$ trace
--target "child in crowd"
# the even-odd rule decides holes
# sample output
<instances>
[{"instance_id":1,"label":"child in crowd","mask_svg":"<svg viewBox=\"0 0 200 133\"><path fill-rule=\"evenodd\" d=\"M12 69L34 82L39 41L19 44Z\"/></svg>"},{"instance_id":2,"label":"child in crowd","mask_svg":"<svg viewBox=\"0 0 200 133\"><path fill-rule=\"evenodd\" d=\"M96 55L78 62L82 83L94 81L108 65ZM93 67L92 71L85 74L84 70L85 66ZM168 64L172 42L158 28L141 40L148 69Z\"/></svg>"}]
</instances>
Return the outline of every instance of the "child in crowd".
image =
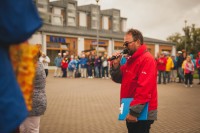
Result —
<instances>
[{"instance_id":1,"label":"child in crowd","mask_svg":"<svg viewBox=\"0 0 200 133\"><path fill-rule=\"evenodd\" d=\"M185 77L185 87L188 87L189 86L192 87L193 77L192 79L194 72L194 65L192 61L190 56L187 56L187 57L184 63L183 64L184 71ZM189 85L188 86L188 81L189 81Z\"/></svg>"}]
</instances>

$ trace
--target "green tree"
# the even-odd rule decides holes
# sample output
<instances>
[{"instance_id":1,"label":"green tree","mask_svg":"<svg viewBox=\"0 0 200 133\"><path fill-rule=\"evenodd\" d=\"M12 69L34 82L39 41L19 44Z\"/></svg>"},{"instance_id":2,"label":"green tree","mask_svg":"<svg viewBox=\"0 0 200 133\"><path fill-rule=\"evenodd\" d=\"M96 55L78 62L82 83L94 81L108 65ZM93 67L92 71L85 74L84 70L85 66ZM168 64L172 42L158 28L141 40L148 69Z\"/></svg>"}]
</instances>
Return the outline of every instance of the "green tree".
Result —
<instances>
[{"instance_id":1,"label":"green tree","mask_svg":"<svg viewBox=\"0 0 200 133\"><path fill-rule=\"evenodd\" d=\"M176 47L178 51L184 49L184 37L181 37L183 36L179 33L174 33L174 34L168 37L167 40L172 42L176 44Z\"/></svg>"},{"instance_id":2,"label":"green tree","mask_svg":"<svg viewBox=\"0 0 200 133\"><path fill-rule=\"evenodd\" d=\"M176 44L176 46L177 50L181 50L185 49L185 45L186 47L186 49L187 53L191 53L196 55L199 50L200 52L200 28L196 28L194 23L193 25L192 23L192 26L186 26L183 28L184 34L184 35L179 34L181 33L176 33L168 37L167 40L172 42Z\"/></svg>"}]
</instances>

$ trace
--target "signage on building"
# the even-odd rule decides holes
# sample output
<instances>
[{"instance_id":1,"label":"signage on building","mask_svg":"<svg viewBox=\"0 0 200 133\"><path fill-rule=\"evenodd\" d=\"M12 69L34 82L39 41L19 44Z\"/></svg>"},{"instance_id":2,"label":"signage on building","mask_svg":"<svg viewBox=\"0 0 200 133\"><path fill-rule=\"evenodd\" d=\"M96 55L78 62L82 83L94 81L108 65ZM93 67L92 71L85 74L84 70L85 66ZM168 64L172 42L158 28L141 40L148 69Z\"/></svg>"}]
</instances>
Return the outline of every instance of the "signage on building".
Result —
<instances>
[{"instance_id":1,"label":"signage on building","mask_svg":"<svg viewBox=\"0 0 200 133\"><path fill-rule=\"evenodd\" d=\"M92 41L92 45L97 45L97 41ZM104 42L99 41L98 44L101 45L106 43Z\"/></svg>"},{"instance_id":2,"label":"signage on building","mask_svg":"<svg viewBox=\"0 0 200 133\"><path fill-rule=\"evenodd\" d=\"M50 36L50 42L61 43L66 43L66 38L62 37L60 37Z\"/></svg>"}]
</instances>

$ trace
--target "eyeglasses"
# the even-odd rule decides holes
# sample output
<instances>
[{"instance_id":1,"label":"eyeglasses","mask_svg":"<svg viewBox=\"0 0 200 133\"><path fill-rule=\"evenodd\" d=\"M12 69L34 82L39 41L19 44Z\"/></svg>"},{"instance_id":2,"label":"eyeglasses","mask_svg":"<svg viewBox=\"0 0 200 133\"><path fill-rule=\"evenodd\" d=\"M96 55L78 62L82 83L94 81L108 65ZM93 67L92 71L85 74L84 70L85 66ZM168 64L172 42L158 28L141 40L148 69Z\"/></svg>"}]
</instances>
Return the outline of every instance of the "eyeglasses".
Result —
<instances>
[{"instance_id":1,"label":"eyeglasses","mask_svg":"<svg viewBox=\"0 0 200 133\"><path fill-rule=\"evenodd\" d=\"M124 42L123 46L129 47L128 46L129 44L133 42L134 42L136 41L132 41L130 42Z\"/></svg>"}]
</instances>

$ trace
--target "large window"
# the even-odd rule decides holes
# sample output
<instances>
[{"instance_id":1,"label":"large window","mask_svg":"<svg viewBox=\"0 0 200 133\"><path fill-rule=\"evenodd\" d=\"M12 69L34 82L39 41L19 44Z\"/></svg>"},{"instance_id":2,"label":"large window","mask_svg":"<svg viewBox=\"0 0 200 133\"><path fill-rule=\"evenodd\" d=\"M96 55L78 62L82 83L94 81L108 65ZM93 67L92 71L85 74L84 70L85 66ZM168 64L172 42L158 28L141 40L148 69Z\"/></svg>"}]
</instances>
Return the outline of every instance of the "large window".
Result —
<instances>
[{"instance_id":1,"label":"large window","mask_svg":"<svg viewBox=\"0 0 200 133\"><path fill-rule=\"evenodd\" d=\"M120 15L119 11L113 11L113 31L114 31L118 32L120 29Z\"/></svg>"},{"instance_id":2,"label":"large window","mask_svg":"<svg viewBox=\"0 0 200 133\"><path fill-rule=\"evenodd\" d=\"M68 6L68 14L67 12L68 17L68 21L67 22L68 26L76 26L76 9L75 4L71 3L69 3Z\"/></svg>"},{"instance_id":3,"label":"large window","mask_svg":"<svg viewBox=\"0 0 200 133\"><path fill-rule=\"evenodd\" d=\"M79 12L79 26L86 27L87 27L87 16L85 12Z\"/></svg>"},{"instance_id":4,"label":"large window","mask_svg":"<svg viewBox=\"0 0 200 133\"><path fill-rule=\"evenodd\" d=\"M91 24L92 22L91 27L93 29L99 29L99 8L98 7L94 7L93 9L92 7L92 19Z\"/></svg>"},{"instance_id":5,"label":"large window","mask_svg":"<svg viewBox=\"0 0 200 133\"><path fill-rule=\"evenodd\" d=\"M121 23L122 31L125 32L126 32L126 20L124 18Z\"/></svg>"},{"instance_id":6,"label":"large window","mask_svg":"<svg viewBox=\"0 0 200 133\"><path fill-rule=\"evenodd\" d=\"M109 29L109 17L107 16L103 16L102 22L103 20L102 25L102 29L107 30Z\"/></svg>"},{"instance_id":7,"label":"large window","mask_svg":"<svg viewBox=\"0 0 200 133\"><path fill-rule=\"evenodd\" d=\"M55 7L53 7L52 16L52 24L59 25L63 25L63 17L61 13L63 9Z\"/></svg>"}]
</instances>

